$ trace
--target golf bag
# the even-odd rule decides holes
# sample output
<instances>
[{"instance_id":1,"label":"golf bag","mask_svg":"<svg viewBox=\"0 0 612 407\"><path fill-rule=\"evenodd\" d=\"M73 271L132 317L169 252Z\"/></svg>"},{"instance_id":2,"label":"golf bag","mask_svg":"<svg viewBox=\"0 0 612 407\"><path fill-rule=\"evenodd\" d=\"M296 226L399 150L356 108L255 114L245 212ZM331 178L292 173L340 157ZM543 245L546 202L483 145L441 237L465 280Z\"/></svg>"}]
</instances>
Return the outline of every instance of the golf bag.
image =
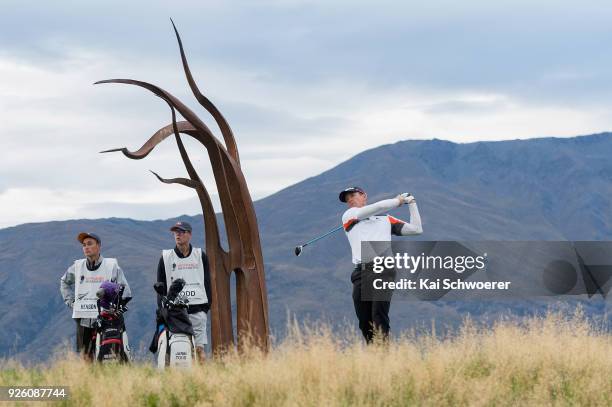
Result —
<instances>
[{"instance_id":1,"label":"golf bag","mask_svg":"<svg viewBox=\"0 0 612 407\"><path fill-rule=\"evenodd\" d=\"M130 352L127 334L123 314L128 310L122 299L124 286L108 281L101 284L100 288L97 292L97 298L98 316L94 325L95 331L95 345L93 359L95 363L105 363L110 362L129 363L130 359Z\"/></svg>"},{"instance_id":2,"label":"golf bag","mask_svg":"<svg viewBox=\"0 0 612 407\"><path fill-rule=\"evenodd\" d=\"M167 293L165 283L155 283L154 288L161 298L161 307L157 309L156 332L149 349L153 353L157 353L157 365L160 370L169 367L189 368L197 362L193 328L187 311L188 305L188 299L179 295L185 284L184 279L177 279L171 285Z\"/></svg>"}]
</instances>

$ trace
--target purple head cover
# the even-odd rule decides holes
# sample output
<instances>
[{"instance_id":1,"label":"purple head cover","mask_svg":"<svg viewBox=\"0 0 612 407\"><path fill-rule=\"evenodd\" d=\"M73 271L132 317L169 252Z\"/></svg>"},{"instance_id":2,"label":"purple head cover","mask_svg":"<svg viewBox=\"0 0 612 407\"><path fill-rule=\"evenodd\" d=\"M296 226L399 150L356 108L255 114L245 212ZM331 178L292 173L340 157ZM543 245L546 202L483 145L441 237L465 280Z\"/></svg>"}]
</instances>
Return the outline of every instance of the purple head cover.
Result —
<instances>
[{"instance_id":1,"label":"purple head cover","mask_svg":"<svg viewBox=\"0 0 612 407\"><path fill-rule=\"evenodd\" d=\"M97 296L100 300L100 306L104 308L110 308L112 303L114 303L117 299L117 297L121 287L119 284L110 281L106 281L101 284L99 289L97 292Z\"/></svg>"}]
</instances>

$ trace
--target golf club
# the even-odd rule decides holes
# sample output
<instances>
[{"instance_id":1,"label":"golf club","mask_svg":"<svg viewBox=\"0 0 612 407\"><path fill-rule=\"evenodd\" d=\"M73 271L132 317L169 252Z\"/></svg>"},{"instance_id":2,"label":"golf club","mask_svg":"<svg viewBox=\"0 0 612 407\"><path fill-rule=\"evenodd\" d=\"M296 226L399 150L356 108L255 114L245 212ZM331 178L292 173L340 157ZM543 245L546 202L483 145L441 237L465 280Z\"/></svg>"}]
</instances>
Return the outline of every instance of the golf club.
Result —
<instances>
[{"instance_id":1,"label":"golf club","mask_svg":"<svg viewBox=\"0 0 612 407\"><path fill-rule=\"evenodd\" d=\"M295 247L295 255L299 257L302 252L303 248L310 244L311 244L329 235L343 228L343 226L341 225L337 227L320 236L313 239L307 242L302 245L298 246Z\"/></svg>"}]
</instances>

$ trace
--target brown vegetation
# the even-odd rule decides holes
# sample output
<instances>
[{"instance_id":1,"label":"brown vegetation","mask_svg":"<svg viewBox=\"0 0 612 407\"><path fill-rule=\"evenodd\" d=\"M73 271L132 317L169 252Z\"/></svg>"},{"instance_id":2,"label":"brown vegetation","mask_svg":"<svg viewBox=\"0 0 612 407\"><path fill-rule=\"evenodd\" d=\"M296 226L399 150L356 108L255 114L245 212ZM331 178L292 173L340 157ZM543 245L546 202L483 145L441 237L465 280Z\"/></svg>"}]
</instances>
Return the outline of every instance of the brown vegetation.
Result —
<instances>
[{"instance_id":1,"label":"brown vegetation","mask_svg":"<svg viewBox=\"0 0 612 407\"><path fill-rule=\"evenodd\" d=\"M503 321L485 329L467 320L455 336L442 339L431 336L405 336L388 344L365 347L354 332L335 336L327 328L307 329L292 325L289 336L265 356L255 349L243 356L231 355L190 371L173 371L159 372L149 364L95 367L83 363L73 357L56 361L47 366L24 368L10 361L3 362L0 385L68 385L72 395L65 405L92 405L133 406L137 405L190 406L196 405L233 406L251 405L264 406L432 405L612 405L612 337L579 314L569 317L552 313L544 318L531 318L520 323Z\"/></svg>"}]
</instances>

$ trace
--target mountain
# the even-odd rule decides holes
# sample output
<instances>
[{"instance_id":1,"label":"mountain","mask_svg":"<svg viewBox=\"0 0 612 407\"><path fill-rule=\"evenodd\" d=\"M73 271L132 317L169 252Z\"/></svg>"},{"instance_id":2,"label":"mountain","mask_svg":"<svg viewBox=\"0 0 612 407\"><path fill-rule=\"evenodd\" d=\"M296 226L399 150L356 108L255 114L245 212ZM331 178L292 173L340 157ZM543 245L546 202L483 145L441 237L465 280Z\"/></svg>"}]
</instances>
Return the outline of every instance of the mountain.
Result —
<instances>
[{"instance_id":1,"label":"mountain","mask_svg":"<svg viewBox=\"0 0 612 407\"><path fill-rule=\"evenodd\" d=\"M409 140L368 150L319 175L307 179L255 203L265 259L271 323L275 335L282 335L289 313L302 321L325 320L336 326L354 322L350 291L350 249L343 233L339 232L306 248L299 258L292 253L294 247L337 226L345 207L337 200L338 192L346 186L355 184L367 189L370 202L410 191L418 199L424 230L418 240L612 240L612 133L603 133L573 138L551 138L460 144L439 140ZM168 228L176 219L150 221L111 218L94 220L85 219L26 224L0 230L0 323L4 333L0 338L0 356L43 361L52 349L64 341L73 341L74 324L59 294L59 278L70 264L83 254L75 238L79 231L94 231L101 236L103 255L118 258L132 288L134 298L126 318L132 346L144 356L154 327L154 294L152 286L161 249L172 247L172 240ZM425 329L433 323L454 325L470 312L485 320L508 310L518 315L544 309L545 305L535 302L474 304L439 302L394 302L391 315L394 332L409 327ZM194 225L194 245L203 245L202 216L180 216ZM589 313L601 315L608 305L602 301L590 301L585 304ZM391 212L400 218L408 216L405 207Z\"/></svg>"}]
</instances>

